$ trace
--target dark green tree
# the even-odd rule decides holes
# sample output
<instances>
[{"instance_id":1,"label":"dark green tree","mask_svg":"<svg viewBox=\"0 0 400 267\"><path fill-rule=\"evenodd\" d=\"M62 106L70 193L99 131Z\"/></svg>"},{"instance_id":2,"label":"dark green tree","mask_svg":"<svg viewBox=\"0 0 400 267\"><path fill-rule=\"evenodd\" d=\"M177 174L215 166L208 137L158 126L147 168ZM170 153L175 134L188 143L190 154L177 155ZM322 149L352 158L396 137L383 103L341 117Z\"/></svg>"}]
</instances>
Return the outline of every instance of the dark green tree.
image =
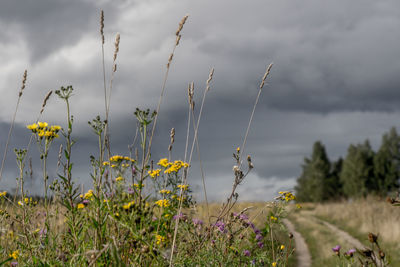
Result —
<instances>
[{"instance_id":1,"label":"dark green tree","mask_svg":"<svg viewBox=\"0 0 400 267\"><path fill-rule=\"evenodd\" d=\"M328 198L327 191L327 181L329 177L330 169L330 163L323 144L319 140L313 144L313 150L311 158L305 158L302 167L303 170L301 175L297 181L297 186L295 187L297 199L303 202L320 202L325 200Z\"/></svg>"},{"instance_id":2,"label":"dark green tree","mask_svg":"<svg viewBox=\"0 0 400 267\"><path fill-rule=\"evenodd\" d=\"M326 187L326 197L329 199L338 199L342 197L343 196L342 187L342 183L340 179L340 174L342 170L343 162L343 160L340 156L339 159L331 164L331 169L330 174L326 182L325 189Z\"/></svg>"},{"instance_id":3,"label":"dark green tree","mask_svg":"<svg viewBox=\"0 0 400 267\"><path fill-rule=\"evenodd\" d=\"M374 151L372 150L368 140L363 143L365 144L351 145L349 146L347 155L343 163L342 170L340 174L340 179L343 185L343 192L346 197L359 197L366 196L368 193L376 191L378 187L374 174L373 162L374 160Z\"/></svg>"},{"instance_id":4,"label":"dark green tree","mask_svg":"<svg viewBox=\"0 0 400 267\"><path fill-rule=\"evenodd\" d=\"M394 126L389 132L383 135L382 139L382 143L380 148L376 154L374 161L374 173L377 181L377 185L380 195L386 195L391 192L399 188L400 168L400 138L397 133L397 132Z\"/></svg>"}]
</instances>

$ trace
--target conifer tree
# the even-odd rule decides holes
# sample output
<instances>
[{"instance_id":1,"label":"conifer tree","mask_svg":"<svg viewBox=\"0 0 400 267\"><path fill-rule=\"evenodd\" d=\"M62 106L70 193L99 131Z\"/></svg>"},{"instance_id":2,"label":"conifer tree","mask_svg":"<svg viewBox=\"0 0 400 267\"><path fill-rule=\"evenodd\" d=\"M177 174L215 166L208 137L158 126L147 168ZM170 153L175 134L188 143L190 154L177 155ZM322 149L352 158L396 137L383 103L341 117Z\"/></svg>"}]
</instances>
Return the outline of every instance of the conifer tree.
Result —
<instances>
[{"instance_id":1,"label":"conifer tree","mask_svg":"<svg viewBox=\"0 0 400 267\"><path fill-rule=\"evenodd\" d=\"M301 175L297 181L298 183L295 189L296 191L297 199L300 201L320 202L327 199L327 181L329 177L330 167L330 163L326 153L325 148L321 142L318 141L313 144L313 150L311 158L305 158L302 167L303 170Z\"/></svg>"},{"instance_id":2,"label":"conifer tree","mask_svg":"<svg viewBox=\"0 0 400 267\"><path fill-rule=\"evenodd\" d=\"M394 126L390 131L390 132L383 135L382 139L382 143L380 148L376 154L374 161L374 173L377 180L377 185L380 195L387 195L387 193L394 191L399 188L400 168L400 138L397 133L397 132Z\"/></svg>"},{"instance_id":3,"label":"conifer tree","mask_svg":"<svg viewBox=\"0 0 400 267\"><path fill-rule=\"evenodd\" d=\"M347 155L343 163L343 167L340 175L340 179L343 185L343 192L346 197L357 197L366 196L369 192L377 191L377 185L376 180L374 176L374 170L373 165L374 153L367 139L364 144L352 145L349 146Z\"/></svg>"}]
</instances>

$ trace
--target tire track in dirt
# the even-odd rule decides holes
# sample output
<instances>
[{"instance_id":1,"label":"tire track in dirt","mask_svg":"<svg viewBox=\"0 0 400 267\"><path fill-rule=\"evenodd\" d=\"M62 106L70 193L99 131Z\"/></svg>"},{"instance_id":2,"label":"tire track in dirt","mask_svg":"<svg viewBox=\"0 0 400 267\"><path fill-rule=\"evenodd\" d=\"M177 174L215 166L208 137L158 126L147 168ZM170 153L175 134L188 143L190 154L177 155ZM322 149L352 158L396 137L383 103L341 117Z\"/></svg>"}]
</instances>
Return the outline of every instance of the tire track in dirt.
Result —
<instances>
[{"instance_id":1,"label":"tire track in dirt","mask_svg":"<svg viewBox=\"0 0 400 267\"><path fill-rule=\"evenodd\" d=\"M294 225L287 219L283 219L283 224L287 227L288 231L292 233L294 237L295 243L295 250L297 261L297 266L300 267L310 267L311 265L311 255L309 251L308 247L303 237L300 233L296 231Z\"/></svg>"},{"instance_id":2,"label":"tire track in dirt","mask_svg":"<svg viewBox=\"0 0 400 267\"><path fill-rule=\"evenodd\" d=\"M352 236L348 233L340 229L334 225L326 221L319 219L318 220L326 226L333 232L338 236L346 241L353 246L358 249L365 249L365 246L357 239Z\"/></svg>"}]
</instances>

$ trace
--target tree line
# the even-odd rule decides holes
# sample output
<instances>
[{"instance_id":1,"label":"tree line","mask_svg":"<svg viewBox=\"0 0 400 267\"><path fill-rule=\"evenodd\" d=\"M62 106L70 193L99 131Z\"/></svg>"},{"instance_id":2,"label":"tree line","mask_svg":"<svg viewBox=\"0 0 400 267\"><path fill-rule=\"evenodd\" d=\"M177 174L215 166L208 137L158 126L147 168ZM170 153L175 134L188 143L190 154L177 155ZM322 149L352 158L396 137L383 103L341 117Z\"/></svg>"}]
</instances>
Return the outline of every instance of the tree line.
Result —
<instances>
[{"instance_id":1,"label":"tree line","mask_svg":"<svg viewBox=\"0 0 400 267\"><path fill-rule=\"evenodd\" d=\"M398 190L400 186L399 180L400 176L400 136L398 135L395 126L390 131L382 136L382 142L380 148L376 152L372 149L368 139L363 143L355 145L351 144L348 148L346 157L337 159L336 161L330 162L324 146L320 141L314 143L311 157L305 158L302 167L302 172L300 176L297 180L297 184L295 188L297 200L304 202L321 202L335 199L364 197L370 194L385 196Z\"/></svg>"}]
</instances>

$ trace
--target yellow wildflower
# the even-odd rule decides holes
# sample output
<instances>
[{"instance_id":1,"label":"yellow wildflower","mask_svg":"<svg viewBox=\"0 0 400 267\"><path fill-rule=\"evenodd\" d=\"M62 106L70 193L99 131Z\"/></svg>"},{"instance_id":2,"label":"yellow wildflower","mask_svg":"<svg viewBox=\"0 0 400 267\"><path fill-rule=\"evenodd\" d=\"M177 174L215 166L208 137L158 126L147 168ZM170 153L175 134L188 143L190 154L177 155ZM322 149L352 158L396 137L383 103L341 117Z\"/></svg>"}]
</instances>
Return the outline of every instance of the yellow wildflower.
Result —
<instances>
[{"instance_id":1,"label":"yellow wildflower","mask_svg":"<svg viewBox=\"0 0 400 267\"><path fill-rule=\"evenodd\" d=\"M132 201L128 203L124 205L123 204L123 209L127 210L130 209L131 206L135 204L134 203L136 202Z\"/></svg>"},{"instance_id":2,"label":"yellow wildflower","mask_svg":"<svg viewBox=\"0 0 400 267\"><path fill-rule=\"evenodd\" d=\"M157 170L148 171L148 174L153 178L154 178L160 175L161 169L155 169Z\"/></svg>"},{"instance_id":3,"label":"yellow wildflower","mask_svg":"<svg viewBox=\"0 0 400 267\"><path fill-rule=\"evenodd\" d=\"M116 181L119 182L124 180L124 178L120 176L116 178Z\"/></svg>"},{"instance_id":4,"label":"yellow wildflower","mask_svg":"<svg viewBox=\"0 0 400 267\"><path fill-rule=\"evenodd\" d=\"M116 218L120 217L120 215L117 211L114 215L116 216L114 217L118 217Z\"/></svg>"},{"instance_id":5,"label":"yellow wildflower","mask_svg":"<svg viewBox=\"0 0 400 267\"><path fill-rule=\"evenodd\" d=\"M0 197L2 197L6 196L7 192L5 191L1 192L0 193Z\"/></svg>"},{"instance_id":6,"label":"yellow wildflower","mask_svg":"<svg viewBox=\"0 0 400 267\"><path fill-rule=\"evenodd\" d=\"M167 158L163 158L162 160L161 158L157 164L161 166L166 168L167 167L172 163L169 163Z\"/></svg>"},{"instance_id":7,"label":"yellow wildflower","mask_svg":"<svg viewBox=\"0 0 400 267\"><path fill-rule=\"evenodd\" d=\"M81 203L80 202L77 206L78 209L82 209L85 208L85 205Z\"/></svg>"},{"instance_id":8,"label":"yellow wildflower","mask_svg":"<svg viewBox=\"0 0 400 267\"><path fill-rule=\"evenodd\" d=\"M157 201L154 203L161 207L166 207L170 206L170 201L167 199L161 199Z\"/></svg>"},{"instance_id":9,"label":"yellow wildflower","mask_svg":"<svg viewBox=\"0 0 400 267\"><path fill-rule=\"evenodd\" d=\"M161 194L170 194L171 192L172 191L165 189L163 189L158 192Z\"/></svg>"},{"instance_id":10,"label":"yellow wildflower","mask_svg":"<svg viewBox=\"0 0 400 267\"><path fill-rule=\"evenodd\" d=\"M106 161L104 163L103 161L103 166L107 166L111 164L110 163Z\"/></svg>"},{"instance_id":11,"label":"yellow wildflower","mask_svg":"<svg viewBox=\"0 0 400 267\"><path fill-rule=\"evenodd\" d=\"M167 240L166 239L165 237L160 235L156 235L156 244L159 245Z\"/></svg>"},{"instance_id":12,"label":"yellow wildflower","mask_svg":"<svg viewBox=\"0 0 400 267\"><path fill-rule=\"evenodd\" d=\"M285 248L286 247L282 244L280 247L281 250L284 250Z\"/></svg>"},{"instance_id":13,"label":"yellow wildflower","mask_svg":"<svg viewBox=\"0 0 400 267\"><path fill-rule=\"evenodd\" d=\"M238 146L236 150L238 154L240 151L240 147L239 148Z\"/></svg>"},{"instance_id":14,"label":"yellow wildflower","mask_svg":"<svg viewBox=\"0 0 400 267\"><path fill-rule=\"evenodd\" d=\"M24 198L24 201L27 205L29 203L29 199L28 198Z\"/></svg>"},{"instance_id":15,"label":"yellow wildflower","mask_svg":"<svg viewBox=\"0 0 400 267\"><path fill-rule=\"evenodd\" d=\"M22 201L18 201L18 205L21 206L23 206L24 205Z\"/></svg>"},{"instance_id":16,"label":"yellow wildflower","mask_svg":"<svg viewBox=\"0 0 400 267\"><path fill-rule=\"evenodd\" d=\"M296 204L296 206L299 210L300 209L303 207L299 204Z\"/></svg>"},{"instance_id":17,"label":"yellow wildflower","mask_svg":"<svg viewBox=\"0 0 400 267\"><path fill-rule=\"evenodd\" d=\"M272 216L270 217L271 221L277 221L278 220L277 217Z\"/></svg>"},{"instance_id":18,"label":"yellow wildflower","mask_svg":"<svg viewBox=\"0 0 400 267\"><path fill-rule=\"evenodd\" d=\"M187 190L188 189L188 185L186 184L187 185L179 184L178 183L177 187L182 189L183 190Z\"/></svg>"},{"instance_id":19,"label":"yellow wildflower","mask_svg":"<svg viewBox=\"0 0 400 267\"><path fill-rule=\"evenodd\" d=\"M48 123L46 122L38 122L39 129L40 127L42 129L47 127L48 125Z\"/></svg>"},{"instance_id":20,"label":"yellow wildflower","mask_svg":"<svg viewBox=\"0 0 400 267\"><path fill-rule=\"evenodd\" d=\"M9 253L9 257L12 257L13 259L17 259L19 255L19 250L17 250L13 251L10 255Z\"/></svg>"},{"instance_id":21,"label":"yellow wildflower","mask_svg":"<svg viewBox=\"0 0 400 267\"><path fill-rule=\"evenodd\" d=\"M85 193L84 198L86 199L90 199L93 195L93 191L91 188L90 191L89 189L87 193Z\"/></svg>"},{"instance_id":22,"label":"yellow wildflower","mask_svg":"<svg viewBox=\"0 0 400 267\"><path fill-rule=\"evenodd\" d=\"M39 126L35 123L34 123L30 125L27 125L26 127L33 132L37 132L36 131L38 127Z\"/></svg>"},{"instance_id":23,"label":"yellow wildflower","mask_svg":"<svg viewBox=\"0 0 400 267\"><path fill-rule=\"evenodd\" d=\"M43 137L45 134L46 133L42 130L41 129L38 133L39 138L40 137Z\"/></svg>"},{"instance_id":24,"label":"yellow wildflower","mask_svg":"<svg viewBox=\"0 0 400 267\"><path fill-rule=\"evenodd\" d=\"M272 264L272 267L276 267L277 265L276 261L275 263L274 261Z\"/></svg>"}]
</instances>

